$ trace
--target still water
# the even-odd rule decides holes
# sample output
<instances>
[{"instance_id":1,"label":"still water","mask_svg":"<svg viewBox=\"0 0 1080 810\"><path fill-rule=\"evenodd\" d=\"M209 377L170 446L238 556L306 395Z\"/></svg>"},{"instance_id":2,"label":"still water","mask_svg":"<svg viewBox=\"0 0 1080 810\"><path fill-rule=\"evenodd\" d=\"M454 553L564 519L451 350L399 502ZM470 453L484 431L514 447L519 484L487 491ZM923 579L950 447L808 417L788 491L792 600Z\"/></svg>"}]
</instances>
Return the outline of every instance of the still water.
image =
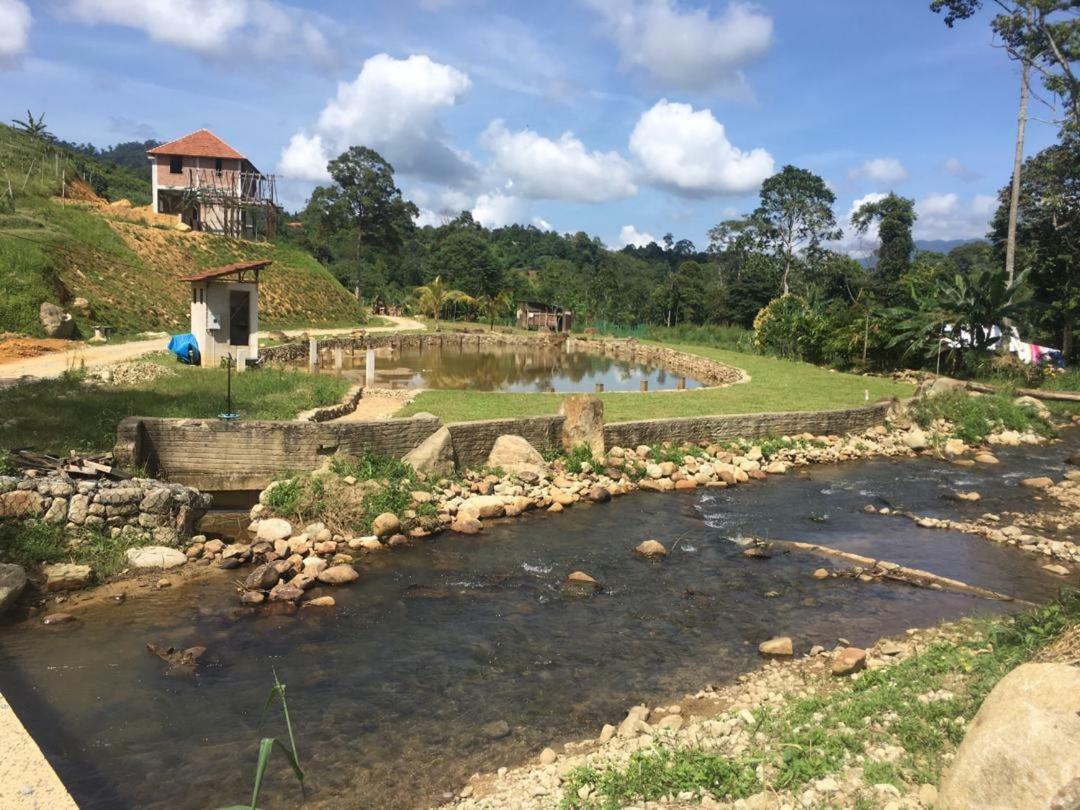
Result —
<instances>
[{"instance_id":1,"label":"still water","mask_svg":"<svg viewBox=\"0 0 1080 810\"><path fill-rule=\"evenodd\" d=\"M375 386L385 388L462 389L525 393L548 392L594 392L598 383L607 391L639 391L641 382L647 382L649 390L676 389L681 381L686 389L702 387L700 382L658 367L572 349L568 345L546 345L539 342L535 345L477 346L428 345L399 348L383 347L375 350ZM340 374L360 382L366 378L365 354L361 349L352 354L345 350ZM333 353L324 351L320 358L319 370L323 373L335 373ZM305 367L305 360L294 363L295 368Z\"/></svg>"},{"instance_id":2,"label":"still water","mask_svg":"<svg viewBox=\"0 0 1080 810\"><path fill-rule=\"evenodd\" d=\"M811 578L822 559L792 552L761 561L742 557L736 540L750 535L814 541L925 568L1034 601L1050 598L1061 582L1039 569L1045 560L968 536L919 528L905 519L863 514L867 502L944 515L1030 507L1016 479L1033 473L1059 475L1065 451L1062 446L1001 452L1001 467L965 470L936 461L877 461L829 467L729 490L630 495L610 503L493 525L476 537L444 535L410 549L365 559L360 583L333 592L339 606L329 610L304 609L293 618L239 610L226 571L217 579L86 611L76 625L49 629L33 623L0 627L0 686L83 808L210 808L247 800L259 737L284 733L278 712L261 713L274 670L286 684L299 746L310 781L306 807L425 807L461 786L472 772L517 763L549 744L593 735L635 703L670 701L709 682L721 683L758 664L756 644L772 635L791 634L799 652L844 637L857 644L944 619L1009 610L1008 604L901 585ZM194 679L165 677L161 662L145 650L146 643L208 646L210 664ZM279 759L263 795L265 808L296 807L302 797ZM587 598L572 596L560 587L565 575L580 568L605 584L603 593ZM659 565L636 557L631 550L644 538L658 538L674 551ZM985 500L973 506L945 500L959 486L981 490ZM510 725L509 736L490 740L481 727L499 719Z\"/></svg>"}]
</instances>

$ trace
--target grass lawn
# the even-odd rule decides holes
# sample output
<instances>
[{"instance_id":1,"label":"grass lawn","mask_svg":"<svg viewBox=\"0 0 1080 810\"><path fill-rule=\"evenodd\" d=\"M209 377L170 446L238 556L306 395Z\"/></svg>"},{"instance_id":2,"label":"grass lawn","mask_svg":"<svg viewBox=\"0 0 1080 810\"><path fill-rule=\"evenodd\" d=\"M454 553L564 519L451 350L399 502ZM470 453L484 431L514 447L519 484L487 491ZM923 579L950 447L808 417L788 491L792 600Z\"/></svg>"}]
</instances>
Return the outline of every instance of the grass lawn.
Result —
<instances>
[{"instance_id":1,"label":"grass lawn","mask_svg":"<svg viewBox=\"0 0 1080 810\"><path fill-rule=\"evenodd\" d=\"M871 402L894 396L910 396L915 389L910 385L876 377L865 377L830 371L808 364L702 346L663 344L678 350L699 355L741 368L751 376L751 382L713 390L696 390L684 392L610 393L599 395L604 402L606 421L615 422L641 419L760 412L803 411L856 407L865 403L867 391ZM425 392L398 414L404 417L420 411L433 413L447 422L551 414L556 413L564 394L520 394L447 390Z\"/></svg>"},{"instance_id":2,"label":"grass lawn","mask_svg":"<svg viewBox=\"0 0 1080 810\"><path fill-rule=\"evenodd\" d=\"M136 387L86 385L75 375L16 386L0 391L0 449L27 448L53 453L110 450L115 442L116 427L121 419L130 415L199 418L213 417L225 410L226 374L225 370L184 367L164 354L152 359L176 370L175 376L162 377ZM233 410L250 419L291 419L302 410L335 403L344 395L348 382L330 375L310 375L304 372L262 369L233 375Z\"/></svg>"}]
</instances>

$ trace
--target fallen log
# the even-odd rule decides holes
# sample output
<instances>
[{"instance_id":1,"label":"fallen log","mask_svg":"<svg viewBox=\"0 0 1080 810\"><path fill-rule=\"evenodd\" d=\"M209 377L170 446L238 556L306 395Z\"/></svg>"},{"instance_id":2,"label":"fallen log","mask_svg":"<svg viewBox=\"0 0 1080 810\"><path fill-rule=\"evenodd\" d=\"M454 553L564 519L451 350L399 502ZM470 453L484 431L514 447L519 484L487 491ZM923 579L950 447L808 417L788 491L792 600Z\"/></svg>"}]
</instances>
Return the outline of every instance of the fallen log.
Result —
<instances>
[{"instance_id":1,"label":"fallen log","mask_svg":"<svg viewBox=\"0 0 1080 810\"><path fill-rule=\"evenodd\" d=\"M1080 392L1062 391L1042 389L1017 388L1012 393L1016 396L1028 396L1040 400L1061 401L1080 402ZM972 381L966 381L965 388L979 393L1004 394L1010 393L1000 388Z\"/></svg>"},{"instance_id":2,"label":"fallen log","mask_svg":"<svg viewBox=\"0 0 1080 810\"><path fill-rule=\"evenodd\" d=\"M839 559L866 570L873 576L904 582L919 587L948 590L998 601L1013 602L1026 605L1033 604L1014 597L927 571L912 568L888 561L876 559L816 544L797 541L770 540L766 542L786 548Z\"/></svg>"}]
</instances>

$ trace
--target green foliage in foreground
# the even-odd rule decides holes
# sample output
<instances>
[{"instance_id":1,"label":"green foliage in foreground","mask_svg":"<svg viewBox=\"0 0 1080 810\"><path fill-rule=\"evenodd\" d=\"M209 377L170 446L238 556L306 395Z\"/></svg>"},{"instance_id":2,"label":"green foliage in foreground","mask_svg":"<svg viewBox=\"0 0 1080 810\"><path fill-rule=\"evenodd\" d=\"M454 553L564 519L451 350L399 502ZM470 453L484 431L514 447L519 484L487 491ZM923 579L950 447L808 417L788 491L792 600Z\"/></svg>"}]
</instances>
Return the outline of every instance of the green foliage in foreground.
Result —
<instances>
[{"instance_id":1,"label":"green foliage in foreground","mask_svg":"<svg viewBox=\"0 0 1080 810\"><path fill-rule=\"evenodd\" d=\"M163 355L155 359L176 370L176 374L133 387L85 384L82 374L72 373L60 378L15 386L0 391L0 449L27 448L63 455L70 451L109 451L115 443L117 423L131 415L212 419L225 410L226 370L185 367ZM272 369L263 369L233 375L233 410L250 419L292 419L302 410L333 404L341 399L348 384L338 377Z\"/></svg>"},{"instance_id":2,"label":"green foliage in foreground","mask_svg":"<svg viewBox=\"0 0 1080 810\"><path fill-rule=\"evenodd\" d=\"M67 532L64 527L36 521L0 523L0 560L31 569L40 564L67 562L90 565L98 582L119 573L126 565L125 552L130 548L146 545L146 541L125 534L115 538L96 531L81 529L76 532Z\"/></svg>"},{"instance_id":3,"label":"green foliage in foreground","mask_svg":"<svg viewBox=\"0 0 1080 810\"><path fill-rule=\"evenodd\" d=\"M766 739L736 758L693 748L657 747L636 752L624 767L578 768L568 779L563 808L617 808L630 803L655 800L685 791L732 801L764 790L754 771L760 763L770 775L769 788L794 790L837 771L853 757L883 744L898 745L906 752L896 763L869 763L863 767L865 783L889 782L903 790L907 784L936 783L942 774L943 754L955 748L964 737L965 727L995 684L1006 674L1080 620L1080 591L1072 590L1050 605L1017 616L975 622L962 641L943 641L896 665L864 672L857 680L844 681L835 692L792 701L776 711L762 710L755 715L756 729ZM953 695L949 699L921 702L918 696L944 688ZM577 791L588 784L594 790L591 799L581 801Z\"/></svg>"},{"instance_id":4,"label":"green foliage in foreground","mask_svg":"<svg viewBox=\"0 0 1080 810\"><path fill-rule=\"evenodd\" d=\"M914 391L911 385L879 377L866 377L831 371L805 363L698 345L663 344L670 348L710 358L742 369L750 375L751 382L723 388L680 392L608 393L599 395L605 405L605 422L616 422L655 418L725 414L852 408L885 398L910 396ZM447 422L555 414L565 394L525 394L455 390L433 390L424 392L398 414L403 417L420 412L431 412Z\"/></svg>"},{"instance_id":5,"label":"green foliage in foreground","mask_svg":"<svg viewBox=\"0 0 1080 810\"><path fill-rule=\"evenodd\" d=\"M957 437L971 444L981 443L990 434L998 430L1033 431L1047 436L1051 429L1050 425L1028 406L1016 404L1010 396L1002 394L972 396L965 392L957 391L921 399L913 406L912 415L921 427L928 428L935 419L945 419L955 425L954 432Z\"/></svg>"}]
</instances>

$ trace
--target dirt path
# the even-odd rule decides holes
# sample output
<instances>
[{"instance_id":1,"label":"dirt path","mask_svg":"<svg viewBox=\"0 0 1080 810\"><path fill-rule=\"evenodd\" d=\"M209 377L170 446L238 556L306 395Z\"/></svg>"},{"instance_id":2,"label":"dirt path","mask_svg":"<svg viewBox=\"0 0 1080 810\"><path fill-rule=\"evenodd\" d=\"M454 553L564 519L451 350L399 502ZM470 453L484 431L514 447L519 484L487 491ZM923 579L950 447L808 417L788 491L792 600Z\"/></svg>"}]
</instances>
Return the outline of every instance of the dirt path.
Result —
<instances>
[{"instance_id":1,"label":"dirt path","mask_svg":"<svg viewBox=\"0 0 1080 810\"><path fill-rule=\"evenodd\" d=\"M167 341L162 338L111 345L89 345L82 343L72 343L71 350L30 358L26 358L0 364L0 388L34 379L59 377L66 370L83 366L90 368L130 360L151 352L164 351ZM427 328L420 322L407 317L383 316L394 322L392 326L367 328L369 333L421 330ZM305 333L314 336L321 336L351 332L352 328L305 329L284 330L287 335L295 336ZM268 332L260 332L259 337L268 337Z\"/></svg>"}]
</instances>

